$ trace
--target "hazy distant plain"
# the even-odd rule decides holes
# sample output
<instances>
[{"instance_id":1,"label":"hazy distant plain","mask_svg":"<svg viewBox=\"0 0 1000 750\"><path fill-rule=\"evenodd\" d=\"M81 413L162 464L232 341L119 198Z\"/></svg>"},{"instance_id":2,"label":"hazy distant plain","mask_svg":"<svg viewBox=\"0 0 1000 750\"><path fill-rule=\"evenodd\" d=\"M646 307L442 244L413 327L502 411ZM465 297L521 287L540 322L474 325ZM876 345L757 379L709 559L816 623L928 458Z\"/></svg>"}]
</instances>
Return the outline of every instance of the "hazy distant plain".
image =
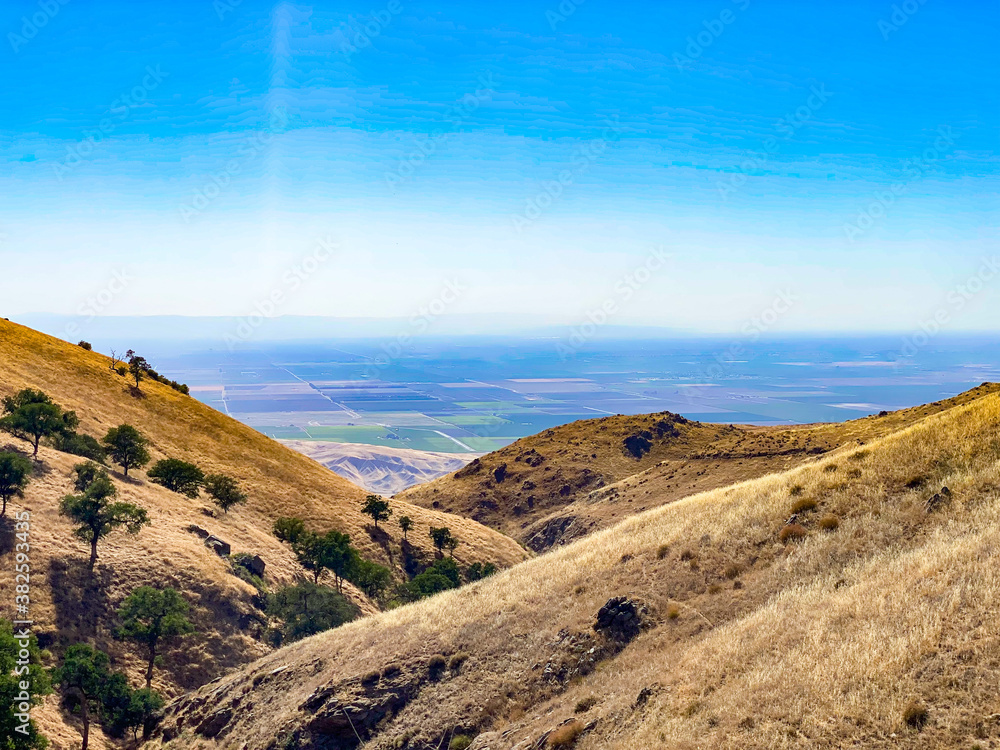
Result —
<instances>
[{"instance_id":1,"label":"hazy distant plain","mask_svg":"<svg viewBox=\"0 0 1000 750\"><path fill-rule=\"evenodd\" d=\"M715 338L675 340L629 340L592 342L568 355L549 339L467 337L424 341L400 352L378 340L265 344L233 353L222 348L185 352L172 345L170 354L157 354L155 341L147 345L163 373L189 384L195 397L274 438L341 442L452 453L479 453L494 450L522 437L566 422L609 415L671 411L699 421L774 424L840 421L941 399L988 380L1000 380L1000 345L995 337L972 336L937 339L920 349L897 337L832 339L806 338L753 342Z\"/></svg>"}]
</instances>

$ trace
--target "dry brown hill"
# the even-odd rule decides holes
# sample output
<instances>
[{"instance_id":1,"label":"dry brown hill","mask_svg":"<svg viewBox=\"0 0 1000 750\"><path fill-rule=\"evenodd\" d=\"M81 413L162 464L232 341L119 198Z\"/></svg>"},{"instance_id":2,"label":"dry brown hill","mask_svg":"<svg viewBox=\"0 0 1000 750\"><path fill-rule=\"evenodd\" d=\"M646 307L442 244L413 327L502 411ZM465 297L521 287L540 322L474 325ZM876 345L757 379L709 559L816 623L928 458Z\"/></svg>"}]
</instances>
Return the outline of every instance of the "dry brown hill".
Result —
<instances>
[{"instance_id":1,"label":"dry brown hill","mask_svg":"<svg viewBox=\"0 0 1000 750\"><path fill-rule=\"evenodd\" d=\"M966 402L994 388L987 385L944 401L842 423L828 423L786 427L765 427L695 423L668 412L635 416L615 416L575 422L530 436L483 457L452 474L402 492L398 497L419 505L467 516L509 534L538 552L607 527L635 513L697 493L791 468L844 445L860 444L910 424L919 419Z\"/></svg>"},{"instance_id":2,"label":"dry brown hill","mask_svg":"<svg viewBox=\"0 0 1000 750\"><path fill-rule=\"evenodd\" d=\"M474 585L360 621L285 648L172 704L154 747L239 749L444 748L458 735L474 736L473 750L545 748L688 748L995 747L1000 739L1000 617L1000 397L981 388L961 405L931 410L912 424L854 447L839 448L793 469L667 503ZM623 596L610 630L594 631L595 621L606 602Z\"/></svg>"},{"instance_id":3,"label":"dry brown hill","mask_svg":"<svg viewBox=\"0 0 1000 750\"><path fill-rule=\"evenodd\" d=\"M127 594L138 585L173 585L193 604L198 634L167 655L155 687L169 695L190 689L270 650L260 642L260 613L252 604L253 588L231 574L228 562L215 555L187 527L193 523L231 543L233 551L259 554L267 564L266 578L273 587L289 583L301 572L287 546L278 542L269 531L277 516L300 515L319 531L334 528L349 533L364 556L398 568L400 564L400 536L395 523L385 524L387 533L375 537L359 508L366 492L306 457L160 383L143 381L141 398L132 394L125 379L109 370L109 358L0 319L0 397L30 386L44 391L65 408L75 410L82 421L78 431L101 437L111 426L130 422L151 438L153 458L176 457L195 462L207 472L222 472L238 478L250 496L249 503L226 514L205 515L212 503L205 497L193 500L146 481L143 471L112 475L122 497L146 508L153 522L135 538L116 533L101 545L97 585L87 581L85 545L72 537L72 525L58 514L58 499L72 492L72 466L83 460L44 446L40 452L41 463L23 501L12 502L9 515L26 508L32 512L32 613L43 642L55 651L78 640L94 643L111 653L117 667L127 667L137 685L140 664L134 649L113 640L114 611ZM430 560L429 526L449 526L462 542L454 554L461 563L492 561L506 567L528 556L514 541L473 521L394 501L395 514L407 514L416 522L408 537ZM12 528L5 522L0 535L0 583L0 616L12 619ZM57 748L67 746L73 736L50 698L41 716L43 727ZM0 449L26 450L26 444L0 432ZM367 613L376 610L356 589L347 594Z\"/></svg>"}]
</instances>

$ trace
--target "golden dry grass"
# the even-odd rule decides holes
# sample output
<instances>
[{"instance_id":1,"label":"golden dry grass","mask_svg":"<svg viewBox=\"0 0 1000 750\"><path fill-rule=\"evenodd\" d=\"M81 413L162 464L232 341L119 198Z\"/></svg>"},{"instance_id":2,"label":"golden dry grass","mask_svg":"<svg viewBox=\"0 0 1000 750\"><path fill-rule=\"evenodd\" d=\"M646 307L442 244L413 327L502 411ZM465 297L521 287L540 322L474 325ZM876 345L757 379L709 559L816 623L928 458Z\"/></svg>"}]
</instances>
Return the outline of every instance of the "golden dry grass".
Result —
<instances>
[{"instance_id":1,"label":"golden dry grass","mask_svg":"<svg viewBox=\"0 0 1000 750\"><path fill-rule=\"evenodd\" d=\"M822 455L846 445L859 445L996 390L996 385L988 385L940 402L847 422L781 427L760 427L676 422L677 435L667 431L657 438L657 425L672 418L669 414L617 416L571 423L525 438L480 459L480 471L464 470L402 492L400 497L414 503L468 516L501 530L539 551L608 527L633 514L703 492L819 460ZM638 461L621 449L624 438L644 430L653 436L651 449ZM501 465L507 466L503 481L497 482L494 472ZM827 464L833 474L839 470L834 464Z\"/></svg>"},{"instance_id":2,"label":"golden dry grass","mask_svg":"<svg viewBox=\"0 0 1000 750\"><path fill-rule=\"evenodd\" d=\"M142 398L133 397L124 379L110 371L108 358L0 319L0 397L27 387L40 389L81 418L80 431L100 438L110 427L127 421L151 437L154 460L169 456L195 462L206 471L236 476L250 496L249 503L226 514L205 515L212 504L206 496L193 500L146 481L143 471L132 472L128 480L113 473L122 498L146 508L153 523L134 538L117 532L100 545L96 584L85 577L86 545L72 537L72 526L58 514L58 499L72 492L72 466L84 459L42 447L41 462L23 500L10 503L9 515L26 508L32 512L32 611L37 631L56 653L74 641L92 642L112 654L116 668L124 668L138 685L141 665L137 650L113 640L114 612L127 593L141 585L170 585L182 591L190 603L198 634L185 640L183 647L168 652L153 686L170 697L197 686L271 650L261 643L252 598L254 590L229 572L229 566L186 529L193 523L231 543L233 551L260 554L267 564L266 576L271 587L291 583L301 571L290 550L271 535L273 520L282 515L303 516L313 528L346 530L365 556L399 568L401 536L393 523L378 540L368 533L369 519L359 512L365 492L306 457L162 384L144 381ZM408 538L430 558L432 546L426 530L431 526L449 526L462 542L455 555L462 564L478 561L510 565L527 556L514 541L471 521L394 501L395 513L409 515L415 523ZM39 715L43 729L60 748L74 735L51 697ZM10 592L13 581L10 529L4 525L0 539L0 591ZM377 610L359 592L348 585L348 596L367 614ZM26 450L26 444L0 432L0 449ZM13 597L0 601L0 616L12 618Z\"/></svg>"},{"instance_id":3,"label":"golden dry grass","mask_svg":"<svg viewBox=\"0 0 1000 750\"><path fill-rule=\"evenodd\" d=\"M299 712L313 691L331 686L345 703L365 697L356 680L380 665L424 665L432 654L469 653L461 673L422 686L414 698L386 720L366 748L384 748L405 734L433 746L448 728L473 726L485 731L474 748L526 748L574 716L574 707L587 696L601 696L587 718L596 722L577 742L581 750L614 747L971 747L977 737L999 737L1000 629L1000 397L980 394L858 449L850 446L806 466L701 494L631 517L616 526L517 566L490 580L356 623L284 649L213 686L213 708L231 704L261 676L283 666L282 678L252 688L257 709L240 713L217 741L209 742L188 731L170 746L263 748L291 727L307 728L311 712ZM605 600L625 594L649 605L653 626L594 671L564 680L549 679L543 667L569 655L566 635L585 637ZM805 539L784 546L777 539L787 517L790 489L817 500L816 520L804 519ZM927 704L929 720L920 733L906 724L903 713L914 699ZM945 484L952 490L952 503L931 514L923 509L928 496ZM830 511L841 519L836 531L821 531L817 520ZM192 711L178 703L168 716L168 725ZM697 568L680 556L695 549ZM728 579L730 565L741 569L736 582Z\"/></svg>"}]
</instances>

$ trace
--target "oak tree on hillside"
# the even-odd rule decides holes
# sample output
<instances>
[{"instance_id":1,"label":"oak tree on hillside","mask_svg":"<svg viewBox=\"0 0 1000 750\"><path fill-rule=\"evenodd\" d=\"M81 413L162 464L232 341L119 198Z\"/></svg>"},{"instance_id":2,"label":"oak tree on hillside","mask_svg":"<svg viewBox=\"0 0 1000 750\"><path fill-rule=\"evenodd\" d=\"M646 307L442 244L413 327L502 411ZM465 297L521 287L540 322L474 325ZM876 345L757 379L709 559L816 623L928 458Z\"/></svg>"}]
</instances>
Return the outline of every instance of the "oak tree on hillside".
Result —
<instances>
[{"instance_id":1,"label":"oak tree on hillside","mask_svg":"<svg viewBox=\"0 0 1000 750\"><path fill-rule=\"evenodd\" d=\"M77 492L84 492L99 478L105 478L109 479L107 470L92 461L88 461L83 463L77 464L72 468L75 475L74 488Z\"/></svg>"},{"instance_id":2,"label":"oak tree on hillside","mask_svg":"<svg viewBox=\"0 0 1000 750\"><path fill-rule=\"evenodd\" d=\"M9 452L2 452L0 456L0 500L2 500L2 510L0 510L0 518L5 517L8 501L16 497L24 497L24 491L30 479L32 472L32 462L20 454Z\"/></svg>"},{"instance_id":3,"label":"oak tree on hillside","mask_svg":"<svg viewBox=\"0 0 1000 750\"><path fill-rule=\"evenodd\" d=\"M347 577L357 558L357 551L350 546L350 535L336 531L330 531L323 535L306 531L293 543L293 549L301 566L313 573L313 583L317 584L323 572L328 569L334 576L338 592L342 590L343 580Z\"/></svg>"},{"instance_id":4,"label":"oak tree on hillside","mask_svg":"<svg viewBox=\"0 0 1000 750\"><path fill-rule=\"evenodd\" d=\"M379 521L386 521L391 516L392 511L388 502L384 500L381 496L373 494L369 494L366 498L365 502L362 508L363 513L373 518L375 528L377 531Z\"/></svg>"},{"instance_id":5,"label":"oak tree on hillside","mask_svg":"<svg viewBox=\"0 0 1000 750\"><path fill-rule=\"evenodd\" d=\"M227 513L230 508L236 505L246 503L248 499L247 495L243 492L235 479L224 474L211 474L205 477L204 484L205 490L213 499L216 504Z\"/></svg>"},{"instance_id":6,"label":"oak tree on hillside","mask_svg":"<svg viewBox=\"0 0 1000 750\"><path fill-rule=\"evenodd\" d=\"M127 478L130 468L140 468L150 461L150 456L148 450L149 440L134 427L126 423L109 430L103 441L111 460L123 468L124 474Z\"/></svg>"},{"instance_id":7,"label":"oak tree on hillside","mask_svg":"<svg viewBox=\"0 0 1000 750\"><path fill-rule=\"evenodd\" d=\"M436 528L431 526L429 533L434 545L437 549L439 553L443 554L443 550L447 547L453 549L450 545L454 539L449 528L445 527Z\"/></svg>"},{"instance_id":8,"label":"oak tree on hillside","mask_svg":"<svg viewBox=\"0 0 1000 750\"><path fill-rule=\"evenodd\" d=\"M146 688L150 689L158 648L161 641L181 637L194 632L194 627L187 618L188 604L173 588L157 589L143 585L131 593L124 601L118 611L123 624L118 633L120 637L132 640L145 646L147 651Z\"/></svg>"},{"instance_id":9,"label":"oak tree on hillside","mask_svg":"<svg viewBox=\"0 0 1000 750\"><path fill-rule=\"evenodd\" d=\"M100 709L102 721L105 731L113 737L122 737L128 732L132 732L134 741L138 742L138 733L141 728L144 741L155 726L158 712L164 705L162 697L154 691L148 688L132 690L125 674L119 672L111 675L103 687L100 702Z\"/></svg>"},{"instance_id":10,"label":"oak tree on hillside","mask_svg":"<svg viewBox=\"0 0 1000 750\"><path fill-rule=\"evenodd\" d=\"M0 429L33 443L33 457L37 459L39 445L42 438L54 436L75 429L80 423L74 411L64 411L43 392L28 388L2 400L4 416L0 419Z\"/></svg>"},{"instance_id":11,"label":"oak tree on hillside","mask_svg":"<svg viewBox=\"0 0 1000 750\"><path fill-rule=\"evenodd\" d=\"M59 687L65 701L70 707L79 709L82 721L82 750L87 750L89 743L90 721L91 713L100 711L100 703L104 687L110 677L108 655L85 644L75 644L67 649L62 665L54 671L54 680Z\"/></svg>"},{"instance_id":12,"label":"oak tree on hillside","mask_svg":"<svg viewBox=\"0 0 1000 750\"><path fill-rule=\"evenodd\" d=\"M147 475L151 481L173 491L191 498L197 498L205 477L203 471L194 464L175 458L169 458L158 461L147 471Z\"/></svg>"},{"instance_id":13,"label":"oak tree on hillside","mask_svg":"<svg viewBox=\"0 0 1000 750\"><path fill-rule=\"evenodd\" d=\"M125 355L128 361L128 372L135 381L135 387L138 391L141 380L151 369L146 359L135 354L133 350L129 349Z\"/></svg>"},{"instance_id":14,"label":"oak tree on hillside","mask_svg":"<svg viewBox=\"0 0 1000 750\"><path fill-rule=\"evenodd\" d=\"M41 654L35 636L18 641L15 637L15 630L11 622L0 619L0 746L5 750L42 750L47 744L45 738L40 735L37 727L22 709L25 702L29 707L39 705L42 697L51 692L49 676L41 664ZM27 666L27 673L15 674L15 670ZM27 658L18 664L22 651L27 651ZM22 682L27 683L27 688L22 691ZM25 695L27 699L22 701L18 696Z\"/></svg>"},{"instance_id":15,"label":"oak tree on hillside","mask_svg":"<svg viewBox=\"0 0 1000 750\"><path fill-rule=\"evenodd\" d=\"M280 517L275 522L272 529L274 536L281 541L294 545L301 536L306 533L305 525L303 519L292 517Z\"/></svg>"},{"instance_id":16,"label":"oak tree on hillside","mask_svg":"<svg viewBox=\"0 0 1000 750\"><path fill-rule=\"evenodd\" d=\"M358 557L354 561L352 566L348 573L348 579L364 592L370 599L378 599L384 594L392 581L392 575L390 569L377 563Z\"/></svg>"},{"instance_id":17,"label":"oak tree on hillside","mask_svg":"<svg viewBox=\"0 0 1000 750\"><path fill-rule=\"evenodd\" d=\"M403 535L403 540L406 541L408 532L413 526L413 521L407 516L403 516L398 519L398 523L402 531Z\"/></svg>"},{"instance_id":18,"label":"oak tree on hillside","mask_svg":"<svg viewBox=\"0 0 1000 750\"><path fill-rule=\"evenodd\" d=\"M117 489L105 472L101 472L80 495L67 495L60 501L60 514L68 517L77 524L74 535L91 545L89 569L92 574L97 558L97 547L100 540L120 527L131 534L137 534L143 526L149 524L148 516L145 510L131 503L114 500L117 496Z\"/></svg>"},{"instance_id":19,"label":"oak tree on hillside","mask_svg":"<svg viewBox=\"0 0 1000 750\"><path fill-rule=\"evenodd\" d=\"M307 582L283 588L268 597L268 613L273 617L282 620L284 624L280 631L272 632L274 646L291 642L339 626L356 618L359 612L340 594L328 588Z\"/></svg>"}]
</instances>

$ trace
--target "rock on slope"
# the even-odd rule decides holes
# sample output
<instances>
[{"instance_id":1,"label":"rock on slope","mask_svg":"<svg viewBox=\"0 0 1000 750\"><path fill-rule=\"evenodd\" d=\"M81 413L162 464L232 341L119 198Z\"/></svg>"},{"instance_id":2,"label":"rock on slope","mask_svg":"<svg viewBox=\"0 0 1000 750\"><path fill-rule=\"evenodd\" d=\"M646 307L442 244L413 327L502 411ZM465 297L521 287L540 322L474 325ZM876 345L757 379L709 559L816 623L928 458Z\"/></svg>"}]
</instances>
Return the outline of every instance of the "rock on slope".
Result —
<instances>
[{"instance_id":1,"label":"rock on slope","mask_svg":"<svg viewBox=\"0 0 1000 750\"><path fill-rule=\"evenodd\" d=\"M508 533L537 552L607 527L635 513L697 493L787 469L809 461L840 446L867 441L989 392L992 385L944 401L848 422L776 428L696 423L671 413L631 416L616 416L570 423L523 439L483 457L448 476L401 492L401 498L422 506L462 514Z\"/></svg>"},{"instance_id":2,"label":"rock on slope","mask_svg":"<svg viewBox=\"0 0 1000 750\"><path fill-rule=\"evenodd\" d=\"M38 469L24 499L11 502L8 515L28 508L32 513L32 611L37 631L56 654L69 643L86 640L110 651L118 668L126 667L137 684L140 666L136 651L113 640L114 611L129 591L142 584L177 586L191 602L198 634L186 640L182 649L167 654L155 687L169 695L194 687L268 651L259 640L259 613L250 601L255 590L229 573L228 563L206 548L201 538L187 530L193 524L221 537L236 551L263 556L271 584L290 583L299 570L289 550L271 535L272 522L281 515L299 515L319 530L334 528L348 532L366 557L399 567L399 529L390 523L385 534L371 535L360 507L366 492L306 457L162 384L143 381L141 398L132 395L125 379L110 371L107 357L0 319L0 397L30 386L44 391L65 408L75 410L82 421L78 431L101 437L110 427L128 421L151 437L153 458L176 457L195 462L207 472L221 472L237 477L250 497L249 504L211 518L202 512L212 504L205 498L193 500L148 482L142 471L113 476L122 496L146 508L153 522L135 538L116 533L101 545L96 584L85 577L87 550L72 534L72 526L58 514L58 499L72 491L72 466L83 459L42 447ZM474 522L394 501L396 514L407 514L416 522L408 537L430 556L429 526L449 526L463 543L454 553L461 562L479 561L510 565L527 555L514 541ZM0 531L0 591L9 592L13 583L12 528L5 523ZM56 739L67 734L52 697L40 715L45 732ZM0 449L26 450L26 444L0 432ZM350 594L366 613L375 610L358 591ZM0 616L11 618L12 597L0 603Z\"/></svg>"},{"instance_id":3,"label":"rock on slope","mask_svg":"<svg viewBox=\"0 0 1000 750\"><path fill-rule=\"evenodd\" d=\"M443 453L365 445L361 444L303 440L281 440L283 444L315 460L355 484L373 492L387 496L394 495L412 486L432 480L462 468L481 454Z\"/></svg>"},{"instance_id":4,"label":"rock on slope","mask_svg":"<svg viewBox=\"0 0 1000 750\"><path fill-rule=\"evenodd\" d=\"M986 393L868 443L836 450L797 468L686 498L646 512L471 586L364 620L282 649L171 704L154 748L239 748L243 750L446 747L457 734L474 737L473 750L576 746L580 750L647 747L972 747L1000 740L996 687L1000 660L1000 396Z\"/></svg>"}]
</instances>

